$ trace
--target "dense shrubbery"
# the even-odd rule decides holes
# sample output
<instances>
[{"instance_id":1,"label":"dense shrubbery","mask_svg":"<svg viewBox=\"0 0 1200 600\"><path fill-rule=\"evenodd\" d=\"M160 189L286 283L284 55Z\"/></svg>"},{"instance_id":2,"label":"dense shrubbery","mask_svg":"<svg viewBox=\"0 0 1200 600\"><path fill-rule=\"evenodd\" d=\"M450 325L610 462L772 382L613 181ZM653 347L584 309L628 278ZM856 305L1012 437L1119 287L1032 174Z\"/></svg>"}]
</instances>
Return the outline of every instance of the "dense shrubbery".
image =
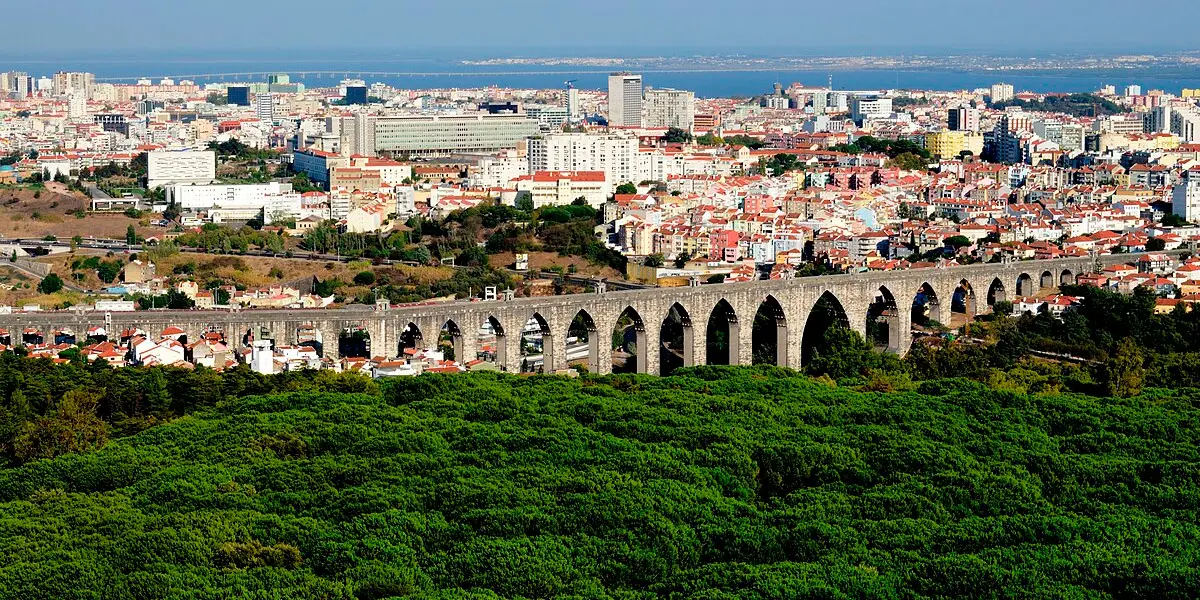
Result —
<instances>
[{"instance_id":1,"label":"dense shrubbery","mask_svg":"<svg viewBox=\"0 0 1200 600\"><path fill-rule=\"evenodd\" d=\"M916 392L885 394L855 392L772 368L702 368L664 379L628 376L578 380L473 375L389 381L381 394L295 393L230 400L199 414L110 443L99 451L38 461L0 473L0 598L386 598L601 597L620 598L921 598L948 597L1191 598L1200 584L1197 396L1189 391L1116 402L1072 395L1026 396L958 379L924 382Z\"/></svg>"},{"instance_id":2,"label":"dense shrubbery","mask_svg":"<svg viewBox=\"0 0 1200 600\"><path fill-rule=\"evenodd\" d=\"M79 350L71 349L60 356L73 359L71 363L57 364L47 359L22 358L11 352L0 353L0 458L21 461L54 456L102 444L109 438L132 434L230 398L289 391L313 390L334 391L377 391L374 381L364 377L327 371L299 371L268 377L251 372L245 365L220 373L209 369L147 368L112 368L101 360L84 366ZM82 438L59 432L79 432Z\"/></svg>"},{"instance_id":3,"label":"dense shrubbery","mask_svg":"<svg viewBox=\"0 0 1200 600\"><path fill-rule=\"evenodd\" d=\"M851 143L832 146L831 150L855 154L866 153L877 153L884 154L894 159L903 154L911 154L923 159L930 159L928 150L909 140L895 140L862 136Z\"/></svg>"},{"instance_id":4,"label":"dense shrubbery","mask_svg":"<svg viewBox=\"0 0 1200 600\"><path fill-rule=\"evenodd\" d=\"M1000 110L1010 107L1020 107L1031 111L1063 113L1075 116L1089 116L1096 117L1122 113L1126 110L1111 100L1095 94L1078 93L1063 95L1048 95L1042 101L1034 100L1029 101L1018 99L992 103L990 107Z\"/></svg>"},{"instance_id":5,"label":"dense shrubbery","mask_svg":"<svg viewBox=\"0 0 1200 600\"><path fill-rule=\"evenodd\" d=\"M175 243L180 246L198 248L213 251L229 253L234 251L245 252L253 246L260 250L278 253L284 252L285 243L281 235L277 233L259 231L246 226L236 230L216 224L205 224L199 232L185 233L176 238Z\"/></svg>"},{"instance_id":6,"label":"dense shrubbery","mask_svg":"<svg viewBox=\"0 0 1200 600\"><path fill-rule=\"evenodd\" d=\"M419 302L434 298L453 296L462 299L479 296L486 287L494 287L501 290L515 287L515 281L512 275L500 269L485 266L462 269L456 269L450 278L431 282L422 280L401 272L391 271L385 272L379 276L375 286L356 299L359 303L372 304L375 292L394 303L406 303Z\"/></svg>"}]
</instances>

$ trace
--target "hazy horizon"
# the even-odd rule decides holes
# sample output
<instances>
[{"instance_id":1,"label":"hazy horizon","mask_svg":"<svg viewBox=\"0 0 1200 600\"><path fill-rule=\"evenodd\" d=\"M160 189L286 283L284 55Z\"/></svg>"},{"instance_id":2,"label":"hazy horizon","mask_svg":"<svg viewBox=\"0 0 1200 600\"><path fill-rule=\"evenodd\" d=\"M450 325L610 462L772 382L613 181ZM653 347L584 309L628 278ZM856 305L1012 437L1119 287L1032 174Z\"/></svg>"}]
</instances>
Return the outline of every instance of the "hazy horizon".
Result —
<instances>
[{"instance_id":1,"label":"hazy horizon","mask_svg":"<svg viewBox=\"0 0 1200 600\"><path fill-rule=\"evenodd\" d=\"M154 52L147 60L207 58L252 54L247 60L289 53L314 59L314 54L392 53L447 58L534 56L741 54L781 56L838 55L978 54L992 56L1027 56L1045 54L1084 54L1169 53L1195 48L1188 36L1164 37L1162 28L1132 27L1126 11L1085 0L1036 1L1012 0L1002 6L970 5L954 0L931 0L911 8L880 0L863 0L849 10L843 5L784 4L739 15L740 5L705 0L641 2L634 0L609 0L600 8L577 9L547 0L516 0L506 3L460 0L449 14L443 5L428 2L345 0L334 5L314 0L207 1L199 11L194 4L141 0L59 0L50 25L44 5L17 2L5 7L6 23L26 25L8 28L0 59L67 58L135 58L139 53ZM1200 19L1200 3L1171 6L1171 20L1182 24Z\"/></svg>"},{"instance_id":2,"label":"hazy horizon","mask_svg":"<svg viewBox=\"0 0 1200 600\"><path fill-rule=\"evenodd\" d=\"M348 47L262 48L226 48L180 47L155 51L153 56L146 55L148 48L100 51L57 49L32 51L10 48L0 49L0 59L32 63L68 60L79 62L112 63L157 63L219 60L223 62L254 62L260 60L306 62L324 59L332 60L447 61L518 58L611 58L630 59L746 56L757 58L800 58L872 56L889 57L927 56L940 58L956 56L998 58L1103 57L1143 54L1166 55L1200 53L1200 48L1134 48L1126 46L1119 50L1097 48L1087 51L1044 49L1021 52L991 48L909 46L903 49L884 46L864 47L710 47L706 48L681 46L635 47L626 45L610 47L547 47L463 48Z\"/></svg>"}]
</instances>

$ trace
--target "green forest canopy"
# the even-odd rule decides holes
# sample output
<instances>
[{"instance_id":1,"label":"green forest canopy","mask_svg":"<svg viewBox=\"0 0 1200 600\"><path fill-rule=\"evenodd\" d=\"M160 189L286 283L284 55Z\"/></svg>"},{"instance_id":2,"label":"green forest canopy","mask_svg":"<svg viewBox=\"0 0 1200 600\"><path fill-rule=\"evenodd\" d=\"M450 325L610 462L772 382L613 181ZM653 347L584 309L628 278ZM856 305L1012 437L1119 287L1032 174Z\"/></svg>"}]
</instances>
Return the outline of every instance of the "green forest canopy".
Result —
<instances>
[{"instance_id":1,"label":"green forest canopy","mask_svg":"<svg viewBox=\"0 0 1200 600\"><path fill-rule=\"evenodd\" d=\"M1033 100L1027 101L1016 98L1007 101L991 103L991 108L999 110L1013 106L1020 107L1031 111L1064 113L1073 116L1100 116L1118 114L1126 112L1121 106L1106 98L1093 94L1079 93L1060 95L1048 95L1041 101Z\"/></svg>"},{"instance_id":2,"label":"green forest canopy","mask_svg":"<svg viewBox=\"0 0 1200 600\"><path fill-rule=\"evenodd\" d=\"M772 367L698 367L673 377L529 378L484 374L397 379L358 394L304 391L236 399L90 451L0 470L0 598L554 598L932 598L936 597L1191 598L1200 584L1200 487L1197 392L1159 392L1129 400L1000 392L963 380L926 381L913 393L862 393Z\"/></svg>"}]
</instances>

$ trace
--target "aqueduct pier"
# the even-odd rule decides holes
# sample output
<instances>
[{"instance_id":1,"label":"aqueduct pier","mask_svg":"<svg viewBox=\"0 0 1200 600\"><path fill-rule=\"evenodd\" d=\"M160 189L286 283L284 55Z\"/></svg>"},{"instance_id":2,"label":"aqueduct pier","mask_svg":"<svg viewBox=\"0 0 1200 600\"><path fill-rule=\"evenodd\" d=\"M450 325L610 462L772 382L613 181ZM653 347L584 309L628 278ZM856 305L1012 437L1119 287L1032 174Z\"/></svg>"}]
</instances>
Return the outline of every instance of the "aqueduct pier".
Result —
<instances>
[{"instance_id":1,"label":"aqueduct pier","mask_svg":"<svg viewBox=\"0 0 1200 600\"><path fill-rule=\"evenodd\" d=\"M192 340L207 331L222 331L230 341L246 333L284 345L301 343L301 331L318 331L327 348L347 330L361 330L370 336L373 356L396 356L405 345L414 346L448 331L457 357L474 357L481 347L480 327L490 325L496 363L505 371L520 372L522 357L522 333L530 322L541 332L544 372L567 368L567 338L587 339L589 371L603 373L611 371L613 349L608 336L620 323L637 339L636 372L658 374L664 322L670 318L683 341L672 351L685 367L700 364L751 364L755 341L751 326L763 310L774 321L772 361L781 366L801 367L805 358L806 333L817 306L824 314L833 311L848 326L866 337L869 326L886 329L888 350L902 355L909 349L914 315L948 324L952 310L972 316L998 301L1032 295L1108 265L1132 261L1137 255L1122 254L834 275L793 279L620 291L489 301L462 301L376 308L297 310L85 312L66 311L0 314L0 326L11 331L13 344L20 344L21 333L29 327L46 333L68 328L82 336L90 327L103 327L112 332L138 327L153 335L170 326L179 327ZM714 362L707 338L712 322L720 322L725 356Z\"/></svg>"}]
</instances>

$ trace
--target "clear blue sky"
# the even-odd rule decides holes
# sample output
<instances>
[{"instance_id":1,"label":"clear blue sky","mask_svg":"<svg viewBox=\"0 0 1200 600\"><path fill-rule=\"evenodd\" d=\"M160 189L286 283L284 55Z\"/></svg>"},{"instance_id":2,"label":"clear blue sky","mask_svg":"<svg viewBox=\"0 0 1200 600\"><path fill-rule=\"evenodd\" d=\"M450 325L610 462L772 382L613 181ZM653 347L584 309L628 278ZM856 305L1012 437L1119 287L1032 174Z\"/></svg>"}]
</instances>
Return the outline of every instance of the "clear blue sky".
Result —
<instances>
[{"instance_id":1,"label":"clear blue sky","mask_svg":"<svg viewBox=\"0 0 1200 600\"><path fill-rule=\"evenodd\" d=\"M1134 4L1112 0L922 0L860 0L853 2L686 0L603 0L592 3L551 0L131 0L56 0L51 11L44 2L4 2L5 41L0 56L112 55L145 51L197 56L236 51L317 53L332 50L365 50L428 51L443 55L596 54L637 54L652 50L811 54L843 52L865 53L986 52L1024 55L1042 52L1103 53L1190 49L1200 43L1182 24L1200 21L1200 1ZM1154 26L1155 15L1176 26Z\"/></svg>"}]
</instances>

